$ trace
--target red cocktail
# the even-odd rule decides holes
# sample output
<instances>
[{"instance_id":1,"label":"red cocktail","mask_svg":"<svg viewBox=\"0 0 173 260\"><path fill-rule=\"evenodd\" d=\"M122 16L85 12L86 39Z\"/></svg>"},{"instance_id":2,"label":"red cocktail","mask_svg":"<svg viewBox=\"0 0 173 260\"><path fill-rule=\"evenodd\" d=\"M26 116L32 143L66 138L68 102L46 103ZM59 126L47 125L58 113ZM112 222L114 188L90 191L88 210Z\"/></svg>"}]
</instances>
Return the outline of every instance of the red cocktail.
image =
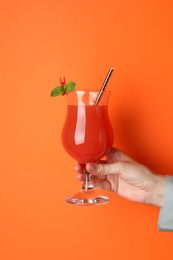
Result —
<instances>
[{"instance_id":1,"label":"red cocktail","mask_svg":"<svg viewBox=\"0 0 173 260\"><path fill-rule=\"evenodd\" d=\"M108 103L110 92L105 91L99 104L95 105L95 101L98 95L98 91L81 91L70 92L67 96L67 114L62 133L62 143L67 153L75 159L81 165L83 170L85 174L85 180L82 187L81 191L73 196L66 198L67 202L80 205L89 205L106 203L109 199L107 197L99 195L97 193L93 188L92 182L89 174L85 171L85 166L87 162L96 162L102 158L108 151L111 147L113 143L113 132L109 118L108 113Z\"/></svg>"}]
</instances>

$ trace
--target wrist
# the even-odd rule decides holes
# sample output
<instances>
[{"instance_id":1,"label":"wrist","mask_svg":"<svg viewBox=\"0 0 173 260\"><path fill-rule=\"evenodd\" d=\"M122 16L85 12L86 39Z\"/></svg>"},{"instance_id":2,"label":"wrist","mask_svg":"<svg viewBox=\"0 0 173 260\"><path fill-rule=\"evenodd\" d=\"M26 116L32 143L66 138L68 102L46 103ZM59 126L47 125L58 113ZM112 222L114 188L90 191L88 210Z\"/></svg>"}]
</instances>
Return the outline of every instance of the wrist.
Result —
<instances>
[{"instance_id":1,"label":"wrist","mask_svg":"<svg viewBox=\"0 0 173 260\"><path fill-rule=\"evenodd\" d=\"M163 205L165 189L166 180L166 176L159 175L155 175L153 186L153 188L150 192L150 195L148 199L148 204L155 205L155 206L162 207Z\"/></svg>"}]
</instances>

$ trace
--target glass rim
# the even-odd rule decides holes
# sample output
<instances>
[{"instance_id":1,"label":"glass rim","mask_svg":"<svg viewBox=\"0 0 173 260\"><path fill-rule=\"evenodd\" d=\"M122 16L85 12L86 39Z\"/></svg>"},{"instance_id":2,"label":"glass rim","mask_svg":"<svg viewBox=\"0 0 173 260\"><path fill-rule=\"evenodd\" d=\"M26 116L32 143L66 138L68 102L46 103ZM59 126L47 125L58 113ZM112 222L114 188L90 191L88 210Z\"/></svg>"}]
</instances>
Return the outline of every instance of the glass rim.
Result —
<instances>
[{"instance_id":1,"label":"glass rim","mask_svg":"<svg viewBox=\"0 0 173 260\"><path fill-rule=\"evenodd\" d=\"M101 91L99 90L87 90L89 89L84 90L80 89L77 89L69 93L78 92L84 92L82 91L87 92L93 92L97 93ZM104 92L108 93L112 93L111 92L110 90L104 90Z\"/></svg>"}]
</instances>

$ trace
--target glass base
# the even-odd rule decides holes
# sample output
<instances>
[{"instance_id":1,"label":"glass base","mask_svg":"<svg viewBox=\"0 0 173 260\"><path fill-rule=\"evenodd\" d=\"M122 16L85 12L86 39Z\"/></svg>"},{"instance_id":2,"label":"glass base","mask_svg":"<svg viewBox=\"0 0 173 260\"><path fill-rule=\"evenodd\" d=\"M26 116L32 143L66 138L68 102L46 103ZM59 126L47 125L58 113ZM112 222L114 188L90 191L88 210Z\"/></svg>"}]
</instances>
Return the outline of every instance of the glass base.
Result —
<instances>
[{"instance_id":1,"label":"glass base","mask_svg":"<svg viewBox=\"0 0 173 260\"><path fill-rule=\"evenodd\" d=\"M109 198L105 196L100 195L96 192L93 190L89 190L85 191L81 190L83 191L79 192L72 196L67 197L65 200L67 202L71 204L73 204L81 206L86 206L99 205L104 204L108 202L109 202Z\"/></svg>"}]
</instances>

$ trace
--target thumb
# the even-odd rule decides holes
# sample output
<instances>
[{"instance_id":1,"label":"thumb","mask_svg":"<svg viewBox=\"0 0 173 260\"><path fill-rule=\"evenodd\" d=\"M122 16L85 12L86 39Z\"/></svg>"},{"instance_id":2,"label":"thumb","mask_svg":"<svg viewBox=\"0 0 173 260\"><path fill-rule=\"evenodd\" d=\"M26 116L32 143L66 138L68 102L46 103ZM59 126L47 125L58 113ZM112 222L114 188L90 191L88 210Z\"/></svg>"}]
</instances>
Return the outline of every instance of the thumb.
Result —
<instances>
[{"instance_id":1,"label":"thumb","mask_svg":"<svg viewBox=\"0 0 173 260\"><path fill-rule=\"evenodd\" d=\"M104 164L88 163L86 165L86 170L90 173L94 175L103 175L114 174L119 175L126 171L127 167L129 167L130 162L114 162L116 163Z\"/></svg>"}]
</instances>

